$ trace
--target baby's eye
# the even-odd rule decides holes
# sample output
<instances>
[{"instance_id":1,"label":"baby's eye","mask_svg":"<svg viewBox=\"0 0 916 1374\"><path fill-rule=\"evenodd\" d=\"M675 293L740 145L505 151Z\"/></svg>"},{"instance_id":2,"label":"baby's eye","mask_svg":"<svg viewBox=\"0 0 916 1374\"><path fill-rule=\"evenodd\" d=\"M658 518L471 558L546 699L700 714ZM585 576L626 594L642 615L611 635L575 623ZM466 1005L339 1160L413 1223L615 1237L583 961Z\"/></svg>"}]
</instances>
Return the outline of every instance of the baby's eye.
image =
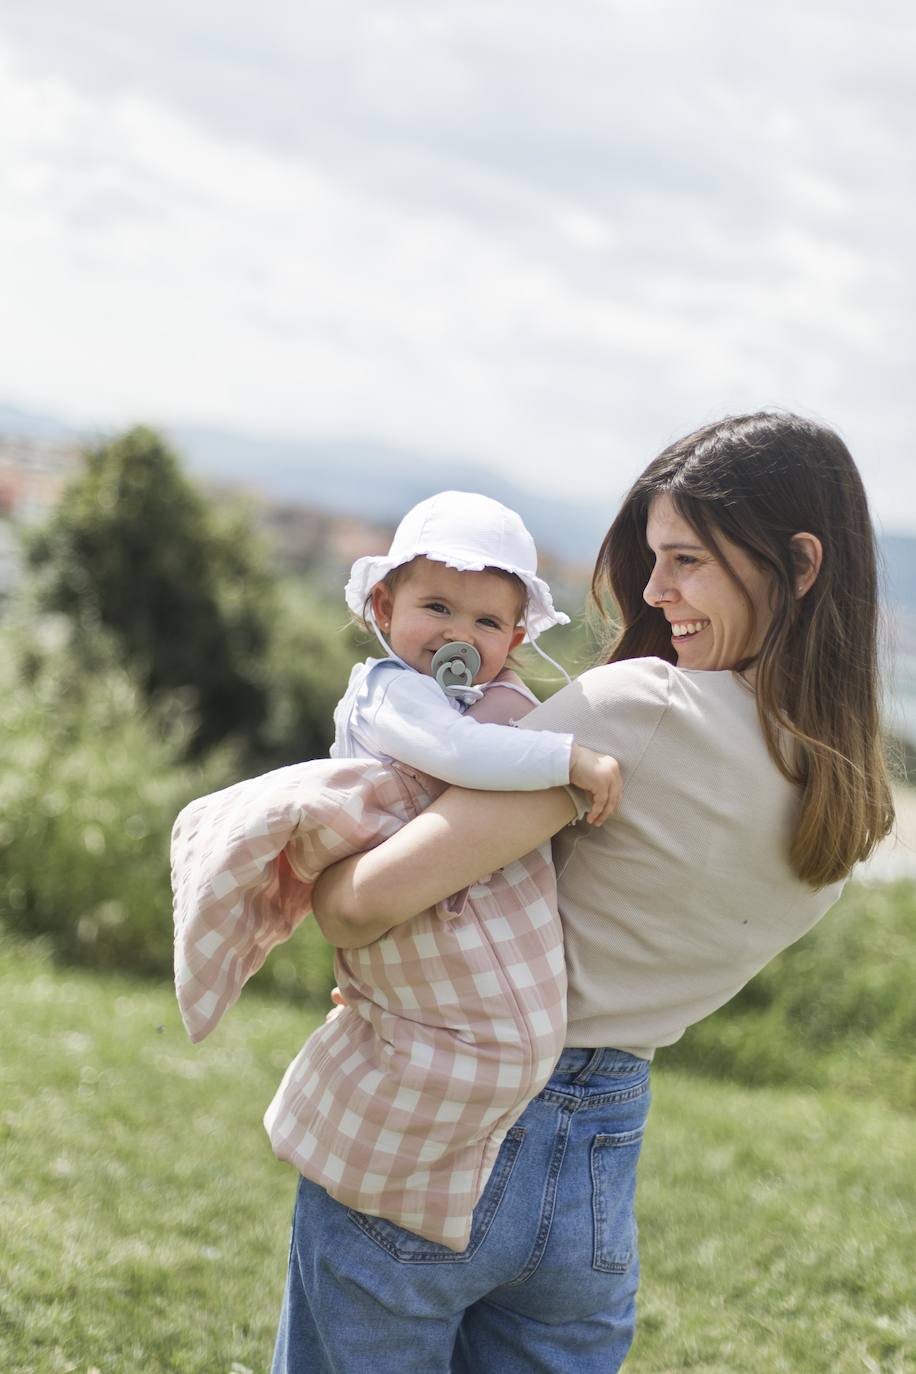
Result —
<instances>
[{"instance_id":1,"label":"baby's eye","mask_svg":"<svg viewBox=\"0 0 916 1374\"><path fill-rule=\"evenodd\" d=\"M442 602L432 602L427 604L427 609L440 613L447 613L448 608Z\"/></svg>"},{"instance_id":2,"label":"baby's eye","mask_svg":"<svg viewBox=\"0 0 916 1374\"><path fill-rule=\"evenodd\" d=\"M479 618L478 623L489 628L497 629L497 630L501 628L499 624L495 619L488 617Z\"/></svg>"}]
</instances>

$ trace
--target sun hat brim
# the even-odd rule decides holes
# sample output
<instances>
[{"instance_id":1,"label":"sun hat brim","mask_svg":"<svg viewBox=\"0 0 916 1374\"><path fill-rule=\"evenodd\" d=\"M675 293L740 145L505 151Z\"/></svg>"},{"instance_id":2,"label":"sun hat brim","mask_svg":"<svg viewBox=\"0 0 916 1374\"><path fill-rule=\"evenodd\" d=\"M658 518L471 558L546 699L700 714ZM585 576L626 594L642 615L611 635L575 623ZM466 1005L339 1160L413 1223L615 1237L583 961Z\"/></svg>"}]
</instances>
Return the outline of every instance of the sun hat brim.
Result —
<instances>
[{"instance_id":1,"label":"sun hat brim","mask_svg":"<svg viewBox=\"0 0 916 1374\"><path fill-rule=\"evenodd\" d=\"M347 606L356 617L364 618L367 612L367 603L375 586L396 568L403 566L418 557L425 557L460 571L480 571L491 567L513 574L524 583L528 596L523 622L526 632L524 642L532 641L551 627L570 623L570 616L555 608L548 584L534 573L494 558L482 559L478 553L449 550L447 554L440 549L416 547L400 555L372 555L361 557L354 562L345 592Z\"/></svg>"}]
</instances>

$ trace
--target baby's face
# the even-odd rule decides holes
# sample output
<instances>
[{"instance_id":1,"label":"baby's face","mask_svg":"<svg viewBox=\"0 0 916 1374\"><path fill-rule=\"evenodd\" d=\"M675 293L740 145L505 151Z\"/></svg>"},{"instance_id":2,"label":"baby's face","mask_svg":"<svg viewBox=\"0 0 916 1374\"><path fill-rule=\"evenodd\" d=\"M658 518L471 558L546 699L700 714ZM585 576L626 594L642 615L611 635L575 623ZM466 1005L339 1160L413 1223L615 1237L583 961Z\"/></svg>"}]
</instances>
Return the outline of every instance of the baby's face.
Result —
<instances>
[{"instance_id":1,"label":"baby's face","mask_svg":"<svg viewBox=\"0 0 916 1374\"><path fill-rule=\"evenodd\" d=\"M489 682L501 671L509 654L524 638L524 628L517 624L520 612L518 588L508 578L487 570L462 572L421 556L412 563L393 591L381 583L373 590L372 603L376 621L396 654L416 670L431 676L432 657L447 642L463 641L472 644L480 654L481 666L474 682Z\"/></svg>"}]
</instances>

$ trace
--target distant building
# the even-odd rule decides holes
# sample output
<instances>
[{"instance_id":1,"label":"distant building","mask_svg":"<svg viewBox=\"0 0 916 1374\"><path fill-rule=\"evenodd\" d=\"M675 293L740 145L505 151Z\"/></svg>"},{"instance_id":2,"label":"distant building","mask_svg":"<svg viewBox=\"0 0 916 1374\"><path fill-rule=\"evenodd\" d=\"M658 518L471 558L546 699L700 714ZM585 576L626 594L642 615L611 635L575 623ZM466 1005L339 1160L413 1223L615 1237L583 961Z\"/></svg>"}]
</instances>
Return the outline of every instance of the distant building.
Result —
<instances>
[{"instance_id":1,"label":"distant building","mask_svg":"<svg viewBox=\"0 0 916 1374\"><path fill-rule=\"evenodd\" d=\"M19 579L21 567L17 527L38 524L47 518L58 501L65 486L78 473L82 461L80 449L74 442L0 436L0 597L9 595Z\"/></svg>"},{"instance_id":2,"label":"distant building","mask_svg":"<svg viewBox=\"0 0 916 1374\"><path fill-rule=\"evenodd\" d=\"M22 523L35 523L45 519L59 499L64 486L77 474L82 460L80 450L76 443L0 436L0 516Z\"/></svg>"}]
</instances>

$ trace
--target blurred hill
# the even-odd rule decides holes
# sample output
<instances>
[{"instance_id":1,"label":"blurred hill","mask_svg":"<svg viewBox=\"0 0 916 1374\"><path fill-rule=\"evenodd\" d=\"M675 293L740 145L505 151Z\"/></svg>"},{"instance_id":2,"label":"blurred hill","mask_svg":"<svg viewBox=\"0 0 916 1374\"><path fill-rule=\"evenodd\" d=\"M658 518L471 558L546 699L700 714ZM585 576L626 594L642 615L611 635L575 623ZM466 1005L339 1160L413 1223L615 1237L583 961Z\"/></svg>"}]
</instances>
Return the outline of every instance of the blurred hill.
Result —
<instances>
[{"instance_id":1,"label":"blurred hill","mask_svg":"<svg viewBox=\"0 0 916 1374\"><path fill-rule=\"evenodd\" d=\"M333 515L356 516L381 528L392 528L411 505L435 492L450 489L481 491L522 513L539 546L556 559L588 567L610 520L613 510L595 510L583 501L542 494L516 484L484 466L454 456L413 451L367 441L347 440L283 440L258 438L214 430L184 428L167 432L175 446L186 455L191 471L202 478L248 486L253 485L272 503L311 507Z\"/></svg>"},{"instance_id":2,"label":"blurred hill","mask_svg":"<svg viewBox=\"0 0 916 1374\"><path fill-rule=\"evenodd\" d=\"M582 609L592 560L613 514L612 503L589 504L585 499L543 494L522 487L479 464L469 463L457 455L430 454L359 440L287 440L206 428L183 427L166 431L194 476L222 495L241 492L251 503L281 566L288 571L308 573L330 596L339 597L343 577L355 557L385 547L396 522L412 504L435 491L451 488L480 490L521 511L537 542L545 574L554 585L558 603L573 614ZM58 417L0 406L0 498L5 490L9 498L0 513L15 517L10 471L25 460L33 469L27 493L20 493L24 519L37 519L72 471L80 441L96 441L98 434L80 434ZM894 665L891 712L900 733L916 744L916 536L889 533L881 538L891 659ZM0 519L0 581L10 582L13 567L9 536Z\"/></svg>"}]
</instances>

